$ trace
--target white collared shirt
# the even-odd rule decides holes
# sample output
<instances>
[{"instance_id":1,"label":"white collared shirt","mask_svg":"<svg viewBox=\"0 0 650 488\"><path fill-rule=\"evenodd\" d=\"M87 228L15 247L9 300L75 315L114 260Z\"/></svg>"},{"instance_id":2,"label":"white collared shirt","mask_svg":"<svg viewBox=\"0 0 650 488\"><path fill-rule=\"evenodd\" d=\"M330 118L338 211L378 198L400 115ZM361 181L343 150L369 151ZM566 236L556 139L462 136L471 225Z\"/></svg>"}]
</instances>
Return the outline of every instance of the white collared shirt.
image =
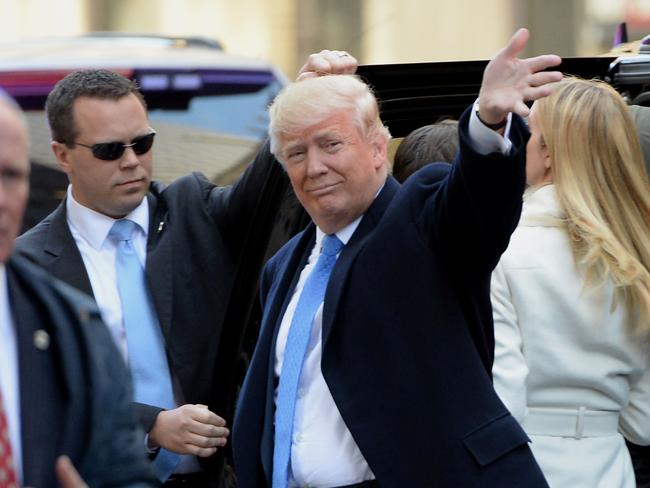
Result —
<instances>
[{"instance_id":1,"label":"white collared shirt","mask_svg":"<svg viewBox=\"0 0 650 488\"><path fill-rule=\"evenodd\" d=\"M92 287L93 293L103 320L106 324L124 360L128 365L128 346L117 282L115 262L117 246L114 240L107 237L116 219L112 218L83 206L74 199L71 184L68 188L66 205L68 225L81 255ZM148 198L143 198L141 204L123 218L136 222L137 226L133 236L132 244L141 263L145 268L149 220ZM183 455L174 473L196 472L200 470L196 456ZM184 401L176 379L170 370L174 387L174 397L176 406L182 405Z\"/></svg>"},{"instance_id":2,"label":"white collared shirt","mask_svg":"<svg viewBox=\"0 0 650 488\"><path fill-rule=\"evenodd\" d=\"M8 424L9 439L11 446L14 464L14 469L18 483L22 486L22 443L20 431L21 420L20 409L20 398L18 356L16 331L10 308L7 278L5 265L0 262L0 389L2 393L5 414Z\"/></svg>"},{"instance_id":3,"label":"white collared shirt","mask_svg":"<svg viewBox=\"0 0 650 488\"><path fill-rule=\"evenodd\" d=\"M116 219L112 218L83 206L76 201L69 186L66 200L67 222L82 258L92 287L93 293L101 313L102 318L106 324L124 360L128 362L128 352L120 299L117 284L115 263L116 251L116 244L112 239L108 239L108 235ZM144 198L139 206L125 217L138 224L132 242L139 260L144 265L146 261L146 248L149 220L148 200Z\"/></svg>"},{"instance_id":4,"label":"white collared shirt","mask_svg":"<svg viewBox=\"0 0 650 488\"><path fill-rule=\"evenodd\" d=\"M299 382L294 421L289 486L313 486L317 487L346 485L375 478L347 427L336 405L322 374L321 368L322 344L322 318L323 308L322 303L315 315ZM317 227L315 244L300 277L282 320L278 334L275 353L275 373L278 378L282 368L288 333L299 298L307 278L316 264L325 234ZM363 217L359 218L335 234L346 245ZM276 401L278 390L276 387L275 397Z\"/></svg>"}]
</instances>

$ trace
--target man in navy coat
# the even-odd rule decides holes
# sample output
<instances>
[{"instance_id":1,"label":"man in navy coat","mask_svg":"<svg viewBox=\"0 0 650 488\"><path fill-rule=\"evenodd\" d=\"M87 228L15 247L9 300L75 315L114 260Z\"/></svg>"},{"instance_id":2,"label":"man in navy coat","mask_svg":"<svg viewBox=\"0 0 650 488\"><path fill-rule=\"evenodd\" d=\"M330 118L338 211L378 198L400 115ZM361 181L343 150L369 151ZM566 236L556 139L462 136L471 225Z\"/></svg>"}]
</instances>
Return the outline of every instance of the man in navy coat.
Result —
<instances>
[{"instance_id":1,"label":"man in navy coat","mask_svg":"<svg viewBox=\"0 0 650 488\"><path fill-rule=\"evenodd\" d=\"M296 194L314 223L284 246L266 266L262 278L263 321L258 342L240 397L233 430L234 465L242 488L287 486L342 487L543 487L547 485L529 449L527 437L493 391L490 373L493 356L493 332L488 290L490 274L518 221L525 180L525 150L528 134L521 117L529 112L524 102L550 94L548 83L561 79L561 73L541 71L560 62L556 55L519 60L517 56L527 43L528 31L521 29L485 69L479 100L460 120L460 151L452 166L435 164L424 168L402 187L386 173L388 133L379 118L376 100L365 85L353 75L357 62L345 52L325 51L309 59L296 83L284 89L271 108L271 150L285 167ZM313 271L330 275L322 299ZM320 253L337 255L333 270L326 260ZM296 339L305 340L301 350Z\"/></svg>"},{"instance_id":2,"label":"man in navy coat","mask_svg":"<svg viewBox=\"0 0 650 488\"><path fill-rule=\"evenodd\" d=\"M134 487L152 487L155 483L131 406L131 387L129 375L92 300L86 296L57 280L23 258L12 255L14 240L20 228L29 189L29 162L26 124L17 106L5 95L0 95L0 487L18 486L75 488L89 486Z\"/></svg>"}]
</instances>

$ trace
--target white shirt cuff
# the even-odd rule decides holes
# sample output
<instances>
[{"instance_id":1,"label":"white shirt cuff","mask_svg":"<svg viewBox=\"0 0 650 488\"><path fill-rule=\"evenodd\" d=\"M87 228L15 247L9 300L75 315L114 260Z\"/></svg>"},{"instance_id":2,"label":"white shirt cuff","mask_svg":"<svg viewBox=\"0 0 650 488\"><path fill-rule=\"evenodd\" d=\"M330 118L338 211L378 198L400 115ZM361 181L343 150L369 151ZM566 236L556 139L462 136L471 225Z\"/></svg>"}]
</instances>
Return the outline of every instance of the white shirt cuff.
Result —
<instances>
[{"instance_id":1,"label":"white shirt cuff","mask_svg":"<svg viewBox=\"0 0 650 488\"><path fill-rule=\"evenodd\" d=\"M478 118L477 113L479 105L477 99L473 106L470 117L469 126L469 134L472 148L479 153L484 155L499 151L506 156L512 147L512 143L508 137L512 122L512 113L507 114L507 123L505 127L503 136L495 131L485 126Z\"/></svg>"},{"instance_id":2,"label":"white shirt cuff","mask_svg":"<svg viewBox=\"0 0 650 488\"><path fill-rule=\"evenodd\" d=\"M159 447L153 448L153 449L149 447L148 441L149 439L149 434L147 433L144 438L144 443L147 454L152 454L156 453L160 449Z\"/></svg>"}]
</instances>

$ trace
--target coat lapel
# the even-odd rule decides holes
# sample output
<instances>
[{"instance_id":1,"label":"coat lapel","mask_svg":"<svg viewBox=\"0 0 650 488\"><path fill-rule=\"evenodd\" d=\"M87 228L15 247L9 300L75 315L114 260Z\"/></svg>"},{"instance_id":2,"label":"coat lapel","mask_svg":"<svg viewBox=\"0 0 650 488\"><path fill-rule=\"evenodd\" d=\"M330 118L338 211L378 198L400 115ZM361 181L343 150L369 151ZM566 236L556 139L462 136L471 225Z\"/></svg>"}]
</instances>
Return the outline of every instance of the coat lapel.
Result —
<instances>
[{"instance_id":1,"label":"coat lapel","mask_svg":"<svg viewBox=\"0 0 650 488\"><path fill-rule=\"evenodd\" d=\"M156 185L147 196L150 214L147 247L147 257L145 269L150 291L154 301L155 308L158 313L158 318L167 344L174 343L169 338L171 333L172 321L173 286L173 275L172 266L173 260L172 243L173 235L167 231L168 210L162 199L158 197L160 189Z\"/></svg>"},{"instance_id":2,"label":"coat lapel","mask_svg":"<svg viewBox=\"0 0 650 488\"><path fill-rule=\"evenodd\" d=\"M49 486L54 478L54 464L63 440L66 421L65 407L67 395L55 363L54 350L51 346L57 335L45 317L39 312L38 299L31 291L25 288L24 280L20 279L15 271L8 266L8 282L11 312L16 330L19 376L23 480L25 486Z\"/></svg>"},{"instance_id":3,"label":"coat lapel","mask_svg":"<svg viewBox=\"0 0 650 488\"><path fill-rule=\"evenodd\" d=\"M389 175L382 190L364 215L359 225L339 256L330 276L326 292L323 311L322 335L323 351L325 351L344 289L344 285L353 262L381 219L389 204L401 186L393 177Z\"/></svg>"},{"instance_id":4,"label":"coat lapel","mask_svg":"<svg viewBox=\"0 0 650 488\"><path fill-rule=\"evenodd\" d=\"M266 394L266 400L263 431L261 441L261 455L263 468L269 485L271 478L273 457L274 421L275 359L276 342L281 322L300 276L315 242L315 227L312 222L300 235L293 248L288 251L288 258L280 264L276 274L279 278L272 285L266 298L264 314L265 320L262 330L267 330L272 323L274 328L268 333L271 333L267 371ZM281 300L277 297L285 297Z\"/></svg>"},{"instance_id":5,"label":"coat lapel","mask_svg":"<svg viewBox=\"0 0 650 488\"><path fill-rule=\"evenodd\" d=\"M68 226L66 210L66 201L65 198L53 214L46 239L44 251L49 257L44 264L47 270L56 277L89 295L94 297L91 284L81 256Z\"/></svg>"}]
</instances>

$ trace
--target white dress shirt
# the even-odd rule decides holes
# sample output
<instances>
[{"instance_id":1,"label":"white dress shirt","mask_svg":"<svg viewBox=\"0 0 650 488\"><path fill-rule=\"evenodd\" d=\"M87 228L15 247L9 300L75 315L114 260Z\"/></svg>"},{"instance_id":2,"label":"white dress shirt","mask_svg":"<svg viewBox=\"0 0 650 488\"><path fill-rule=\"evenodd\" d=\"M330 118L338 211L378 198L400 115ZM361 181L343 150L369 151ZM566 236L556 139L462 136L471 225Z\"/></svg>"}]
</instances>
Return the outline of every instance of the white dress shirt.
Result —
<instances>
[{"instance_id":1,"label":"white dress shirt","mask_svg":"<svg viewBox=\"0 0 650 488\"><path fill-rule=\"evenodd\" d=\"M336 405L322 374L321 368L322 344L322 319L323 307L321 303L315 315L299 381L295 412L291 456L289 486L323 487L345 485L372 479L374 476L347 427ZM300 277L282 320L278 334L275 355L275 373L278 378L282 369L287 338L297 303L306 281L317 262L325 234L317 227L315 244ZM336 234L344 245L348 242L361 220L361 216ZM275 391L275 399L277 402L278 386Z\"/></svg>"},{"instance_id":2,"label":"white dress shirt","mask_svg":"<svg viewBox=\"0 0 650 488\"><path fill-rule=\"evenodd\" d=\"M17 341L15 328L9 306L9 299L5 264L0 263L0 384L4 405L4 411L8 424L8 430L14 464L14 470L18 483L22 486L22 445L20 431L21 420L20 413L20 390L19 386Z\"/></svg>"},{"instance_id":3,"label":"white dress shirt","mask_svg":"<svg viewBox=\"0 0 650 488\"><path fill-rule=\"evenodd\" d=\"M321 304L315 315L299 381L295 411L290 465L289 486L329 487L358 483L375 477L348 429L336 405L322 374L321 368L322 346L322 321L323 305ZM274 372L277 378L281 373L288 334L298 301L306 281L317 262L325 233L321 229L316 228L316 241L294 291L281 322L276 344ZM478 101L470 117L469 130L473 148L479 153L486 154L496 151L507 153L512 146L511 141L482 124L475 113L478 107ZM363 215L336 234L345 246L361 221ZM509 113L505 134L509 133L512 117ZM279 381L275 391L275 401L277 401Z\"/></svg>"},{"instance_id":4,"label":"white dress shirt","mask_svg":"<svg viewBox=\"0 0 650 488\"><path fill-rule=\"evenodd\" d=\"M117 282L115 261L117 247L114 240L107 237L116 219L112 218L83 206L74 199L71 184L68 188L66 204L67 222L80 253L85 266L100 313L110 332L124 360L128 365L128 346ZM144 269L146 261L146 250L149 222L149 212L148 201L145 197L139 206L123 218L136 222L137 226L131 242ZM195 456L183 456L174 473L194 472L201 470ZM171 371L176 406L185 404L177 380Z\"/></svg>"},{"instance_id":5,"label":"white dress shirt","mask_svg":"<svg viewBox=\"0 0 650 488\"><path fill-rule=\"evenodd\" d=\"M108 327L113 338L124 360L128 363L128 353L126 335L123 320L121 304L117 284L115 261L116 257L116 244L112 239L108 239L108 235L116 220L79 204L72 195L71 186L69 186L66 200L67 220L71 233L79 250L89 278L95 299L100 310L102 318ZM148 200L144 198L141 204L124 218L131 220L137 224L132 243L139 259L143 266L146 260L146 248L149 220Z\"/></svg>"}]
</instances>

